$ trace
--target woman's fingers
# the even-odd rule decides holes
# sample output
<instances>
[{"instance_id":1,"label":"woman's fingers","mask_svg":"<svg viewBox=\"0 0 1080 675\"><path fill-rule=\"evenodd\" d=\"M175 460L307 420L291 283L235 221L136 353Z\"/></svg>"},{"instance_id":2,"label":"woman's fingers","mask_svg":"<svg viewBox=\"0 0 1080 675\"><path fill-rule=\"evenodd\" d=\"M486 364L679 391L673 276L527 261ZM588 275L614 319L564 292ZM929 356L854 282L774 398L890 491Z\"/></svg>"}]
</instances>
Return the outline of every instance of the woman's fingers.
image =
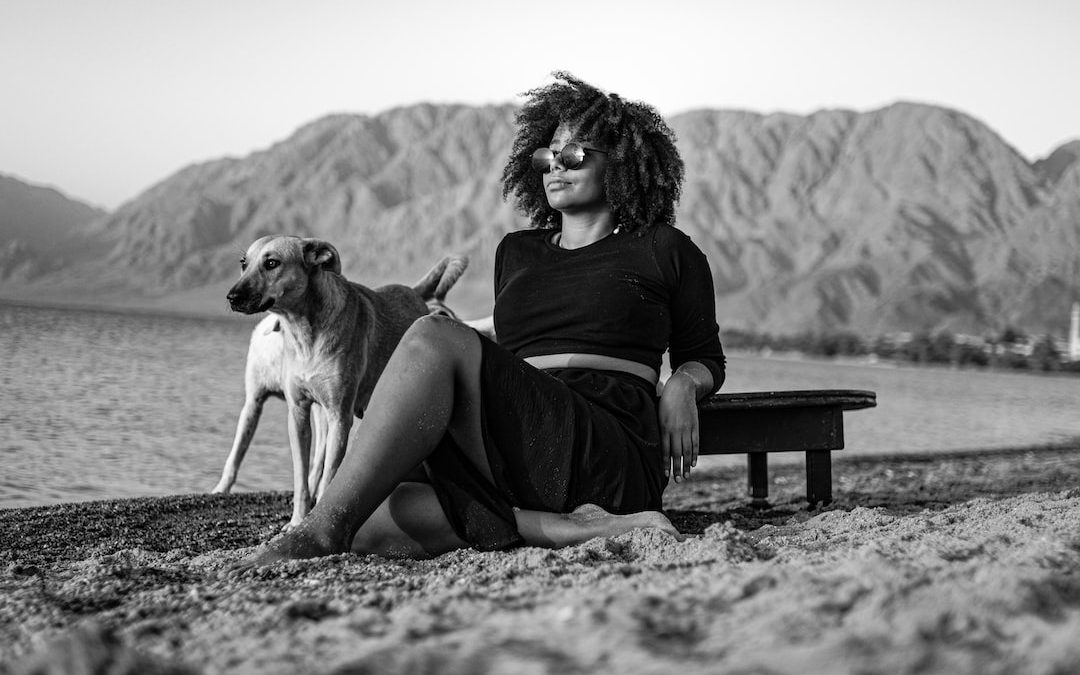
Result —
<instances>
[{"instance_id":1,"label":"woman's fingers","mask_svg":"<svg viewBox=\"0 0 1080 675\"><path fill-rule=\"evenodd\" d=\"M689 478L691 469L696 466L699 453L699 436L696 428L691 428L684 431L679 441L677 450L673 451L672 455L679 455L681 462L681 474L684 479Z\"/></svg>"},{"instance_id":2,"label":"woman's fingers","mask_svg":"<svg viewBox=\"0 0 1080 675\"><path fill-rule=\"evenodd\" d=\"M696 467L700 448L700 441L698 411L695 405L691 410L690 422L688 430L690 449L690 456L689 461L691 467Z\"/></svg>"},{"instance_id":3,"label":"woman's fingers","mask_svg":"<svg viewBox=\"0 0 1080 675\"><path fill-rule=\"evenodd\" d=\"M662 434L661 441L662 463L665 477L671 477L671 443L667 434Z\"/></svg>"},{"instance_id":4,"label":"woman's fingers","mask_svg":"<svg viewBox=\"0 0 1080 675\"><path fill-rule=\"evenodd\" d=\"M689 477L693 459L692 442L692 438L689 431L684 431L681 441L682 457L682 475L685 480Z\"/></svg>"},{"instance_id":5,"label":"woman's fingers","mask_svg":"<svg viewBox=\"0 0 1080 675\"><path fill-rule=\"evenodd\" d=\"M661 417L661 434L662 460L666 476L678 482L688 479L692 468L696 466L700 450L700 440L695 407L688 416Z\"/></svg>"},{"instance_id":6,"label":"woman's fingers","mask_svg":"<svg viewBox=\"0 0 1080 675\"><path fill-rule=\"evenodd\" d=\"M683 454L681 444L677 436L673 436L669 441L669 445L671 446L670 457L671 471L677 483L683 475Z\"/></svg>"},{"instance_id":7,"label":"woman's fingers","mask_svg":"<svg viewBox=\"0 0 1080 675\"><path fill-rule=\"evenodd\" d=\"M674 477L676 482L689 478L690 472L697 460L698 450L697 435L688 431L664 435L662 440L665 475Z\"/></svg>"},{"instance_id":8,"label":"woman's fingers","mask_svg":"<svg viewBox=\"0 0 1080 675\"><path fill-rule=\"evenodd\" d=\"M691 431L691 439L692 449L690 467L696 467L700 450L700 439L699 432L696 426Z\"/></svg>"}]
</instances>

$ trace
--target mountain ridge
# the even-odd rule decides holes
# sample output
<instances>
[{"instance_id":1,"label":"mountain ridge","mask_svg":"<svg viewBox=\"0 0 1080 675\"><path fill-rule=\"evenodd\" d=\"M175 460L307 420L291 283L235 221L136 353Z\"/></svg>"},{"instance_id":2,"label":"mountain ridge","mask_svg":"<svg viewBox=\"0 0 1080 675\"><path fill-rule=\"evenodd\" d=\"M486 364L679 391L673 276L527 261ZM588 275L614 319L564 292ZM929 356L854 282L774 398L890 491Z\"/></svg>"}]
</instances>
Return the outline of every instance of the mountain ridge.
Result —
<instances>
[{"instance_id":1,"label":"mountain ridge","mask_svg":"<svg viewBox=\"0 0 1080 675\"><path fill-rule=\"evenodd\" d=\"M963 112L921 103L898 102L873 111L823 110L806 115L698 109L670 117L688 170L677 222L708 255L713 268L721 326L780 333L841 328L863 332L946 329L979 332L1019 323L1033 330L1063 332L1069 304L1080 292L1080 140L1062 145L1046 158L1031 163L988 126ZM341 250L346 276L367 284L414 280L442 254L452 251L471 255L471 269L449 298L475 315L489 309L492 256L502 234L527 225L501 198L500 172L512 142L514 105L416 104L371 116L340 113L315 119L281 141L241 158L224 158L187 166L87 227L110 246L102 258L27 277L17 292L97 288L104 303L144 301L151 304L200 288L227 287L243 248L262 233L286 232L329 239Z\"/></svg>"},{"instance_id":2,"label":"mountain ridge","mask_svg":"<svg viewBox=\"0 0 1080 675\"><path fill-rule=\"evenodd\" d=\"M12 176L0 173L0 280L6 285L29 280L59 270L83 256L98 253L110 245L87 228L88 224L107 215L104 210L68 196L53 187L37 185Z\"/></svg>"}]
</instances>

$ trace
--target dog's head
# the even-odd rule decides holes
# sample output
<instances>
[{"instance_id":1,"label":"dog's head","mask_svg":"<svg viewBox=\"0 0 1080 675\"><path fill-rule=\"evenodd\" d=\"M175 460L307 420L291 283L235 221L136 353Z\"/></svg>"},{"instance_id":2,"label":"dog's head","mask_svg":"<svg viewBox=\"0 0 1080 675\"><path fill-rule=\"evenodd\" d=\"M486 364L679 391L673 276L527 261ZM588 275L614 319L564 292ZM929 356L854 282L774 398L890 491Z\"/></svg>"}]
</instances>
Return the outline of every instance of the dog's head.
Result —
<instances>
[{"instance_id":1,"label":"dog's head","mask_svg":"<svg viewBox=\"0 0 1080 675\"><path fill-rule=\"evenodd\" d=\"M291 236L264 236L250 245L241 260L241 277L228 292L227 299L233 311L249 314L276 309L287 311L293 308L304 298L310 282L315 275L326 273L341 274L341 265L337 250L329 243L316 239L308 239Z\"/></svg>"}]
</instances>

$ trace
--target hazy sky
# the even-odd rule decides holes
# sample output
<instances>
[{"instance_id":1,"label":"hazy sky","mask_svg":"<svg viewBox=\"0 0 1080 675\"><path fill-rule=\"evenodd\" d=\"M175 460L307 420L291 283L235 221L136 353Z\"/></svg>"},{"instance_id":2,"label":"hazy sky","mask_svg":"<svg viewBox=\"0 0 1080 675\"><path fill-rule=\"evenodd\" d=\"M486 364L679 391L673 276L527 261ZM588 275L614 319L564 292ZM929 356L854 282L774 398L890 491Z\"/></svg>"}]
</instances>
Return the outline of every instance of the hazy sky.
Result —
<instances>
[{"instance_id":1,"label":"hazy sky","mask_svg":"<svg viewBox=\"0 0 1080 675\"><path fill-rule=\"evenodd\" d=\"M481 103L518 101L518 93L548 81L548 73L560 68L628 98L646 100L667 115L701 107L806 113L829 107L868 111L899 100L928 102L962 110L986 122L1029 159L1041 158L1062 142L1080 137L1080 87L1075 86L1080 55L1080 0L693 0L518 3L507 0L304 0L0 0L0 172L58 188L71 195L111 209L188 164L226 156L241 156L285 138L298 127L330 112L374 113L419 101Z\"/></svg>"}]
</instances>

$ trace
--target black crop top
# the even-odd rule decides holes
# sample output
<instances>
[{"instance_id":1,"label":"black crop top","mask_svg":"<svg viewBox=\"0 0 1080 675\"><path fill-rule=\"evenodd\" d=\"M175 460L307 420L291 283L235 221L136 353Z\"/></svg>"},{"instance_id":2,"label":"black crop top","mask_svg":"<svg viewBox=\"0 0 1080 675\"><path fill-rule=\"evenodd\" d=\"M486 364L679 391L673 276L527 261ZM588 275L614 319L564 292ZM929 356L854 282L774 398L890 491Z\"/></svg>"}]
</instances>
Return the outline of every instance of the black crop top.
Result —
<instances>
[{"instance_id":1,"label":"black crop top","mask_svg":"<svg viewBox=\"0 0 1080 675\"><path fill-rule=\"evenodd\" d=\"M563 353L601 354L642 363L659 372L664 351L669 348L672 370L689 361L699 361L711 371L715 389L724 381L725 359L719 339L711 272L705 256L684 232L668 226L657 226L640 236L636 233L615 233L580 249L565 250L552 243L553 230L531 229L507 234L496 251L494 323L499 344L521 357Z\"/></svg>"}]
</instances>

